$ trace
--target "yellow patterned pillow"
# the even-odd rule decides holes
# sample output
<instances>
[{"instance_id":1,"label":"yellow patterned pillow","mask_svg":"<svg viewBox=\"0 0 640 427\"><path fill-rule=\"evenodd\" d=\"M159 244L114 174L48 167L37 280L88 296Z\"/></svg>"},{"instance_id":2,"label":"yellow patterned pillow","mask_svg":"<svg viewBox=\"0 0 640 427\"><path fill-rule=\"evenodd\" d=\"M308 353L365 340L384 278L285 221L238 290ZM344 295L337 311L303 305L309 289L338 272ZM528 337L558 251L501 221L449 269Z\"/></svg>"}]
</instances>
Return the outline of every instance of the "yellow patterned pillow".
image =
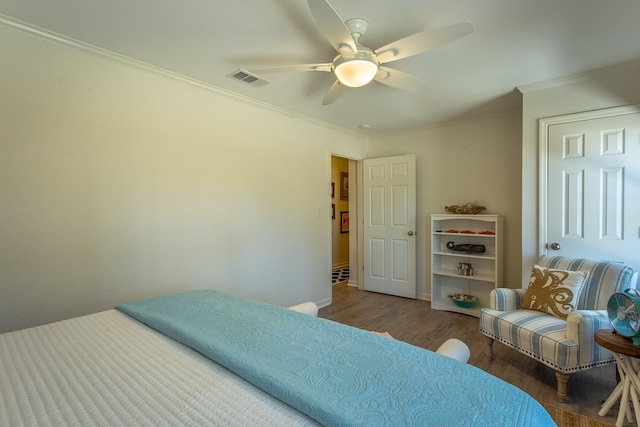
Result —
<instances>
[{"instance_id":1,"label":"yellow patterned pillow","mask_svg":"<svg viewBox=\"0 0 640 427\"><path fill-rule=\"evenodd\" d=\"M585 271L569 271L545 268L535 265L532 271L529 286L523 299L520 306L523 309L528 309L535 310L550 314L563 319L567 318L568 314L575 310L582 286L587 279L589 272Z\"/></svg>"}]
</instances>

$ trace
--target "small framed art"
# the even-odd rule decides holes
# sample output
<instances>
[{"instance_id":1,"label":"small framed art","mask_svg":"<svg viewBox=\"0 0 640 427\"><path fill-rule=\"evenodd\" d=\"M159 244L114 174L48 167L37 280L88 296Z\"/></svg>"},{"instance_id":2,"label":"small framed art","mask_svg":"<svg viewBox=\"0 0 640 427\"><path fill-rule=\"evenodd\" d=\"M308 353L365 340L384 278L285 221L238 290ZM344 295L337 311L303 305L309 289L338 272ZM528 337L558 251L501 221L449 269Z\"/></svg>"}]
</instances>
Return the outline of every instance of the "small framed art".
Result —
<instances>
[{"instance_id":1,"label":"small framed art","mask_svg":"<svg viewBox=\"0 0 640 427\"><path fill-rule=\"evenodd\" d=\"M349 231L349 213L348 211L346 212L341 212L341 215L340 220L341 218L340 231L342 233L348 233Z\"/></svg>"},{"instance_id":2,"label":"small framed art","mask_svg":"<svg viewBox=\"0 0 640 427\"><path fill-rule=\"evenodd\" d=\"M340 199L343 200L348 200L349 196L348 177L348 173L346 172L341 172Z\"/></svg>"}]
</instances>

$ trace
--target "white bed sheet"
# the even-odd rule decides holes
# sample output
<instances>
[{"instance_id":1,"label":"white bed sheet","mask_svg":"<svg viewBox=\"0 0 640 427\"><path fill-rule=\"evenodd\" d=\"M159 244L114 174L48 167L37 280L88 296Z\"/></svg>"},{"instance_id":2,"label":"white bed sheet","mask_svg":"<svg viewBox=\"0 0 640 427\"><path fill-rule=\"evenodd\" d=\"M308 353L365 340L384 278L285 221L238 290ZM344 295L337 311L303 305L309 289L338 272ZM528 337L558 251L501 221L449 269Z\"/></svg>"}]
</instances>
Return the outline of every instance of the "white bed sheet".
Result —
<instances>
[{"instance_id":1,"label":"white bed sheet","mask_svg":"<svg viewBox=\"0 0 640 427\"><path fill-rule=\"evenodd\" d=\"M0 426L231 426L305 426L318 425L315 421L264 392L198 353L158 333L115 309L73 319L0 335Z\"/></svg>"}]
</instances>

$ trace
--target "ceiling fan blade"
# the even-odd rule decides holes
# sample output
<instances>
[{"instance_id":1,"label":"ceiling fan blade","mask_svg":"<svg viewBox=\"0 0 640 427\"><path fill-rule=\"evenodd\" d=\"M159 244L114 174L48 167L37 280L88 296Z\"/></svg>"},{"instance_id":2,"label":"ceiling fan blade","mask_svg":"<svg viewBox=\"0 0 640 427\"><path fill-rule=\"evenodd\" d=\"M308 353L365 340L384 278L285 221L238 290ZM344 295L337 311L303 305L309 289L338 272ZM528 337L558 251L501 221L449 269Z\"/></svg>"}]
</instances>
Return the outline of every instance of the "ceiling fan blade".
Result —
<instances>
[{"instance_id":1,"label":"ceiling fan blade","mask_svg":"<svg viewBox=\"0 0 640 427\"><path fill-rule=\"evenodd\" d=\"M331 72L331 63L320 63L318 64L304 64L284 66L264 68L262 69L254 69L248 71L255 74L266 73L294 72L317 71Z\"/></svg>"},{"instance_id":2,"label":"ceiling fan blade","mask_svg":"<svg viewBox=\"0 0 640 427\"><path fill-rule=\"evenodd\" d=\"M381 63L385 63L416 55L448 43L463 37L473 32L473 25L469 22L460 23L425 31L409 36L386 45L374 51L376 52L377 58Z\"/></svg>"},{"instance_id":3,"label":"ceiling fan blade","mask_svg":"<svg viewBox=\"0 0 640 427\"><path fill-rule=\"evenodd\" d=\"M354 40L350 32L342 20L329 3L325 0L308 0L308 5L320 30L325 37L338 52L344 53L345 49L351 53L357 53L357 48Z\"/></svg>"},{"instance_id":4,"label":"ceiling fan blade","mask_svg":"<svg viewBox=\"0 0 640 427\"><path fill-rule=\"evenodd\" d=\"M323 100L323 105L328 105L332 103L346 90L346 86L340 84L339 80L336 79L332 86L328 90Z\"/></svg>"},{"instance_id":5,"label":"ceiling fan blade","mask_svg":"<svg viewBox=\"0 0 640 427\"><path fill-rule=\"evenodd\" d=\"M397 70L386 67L380 67L378 73L373 80L395 88L407 91L422 93L428 89L428 85L421 80L410 74Z\"/></svg>"}]
</instances>

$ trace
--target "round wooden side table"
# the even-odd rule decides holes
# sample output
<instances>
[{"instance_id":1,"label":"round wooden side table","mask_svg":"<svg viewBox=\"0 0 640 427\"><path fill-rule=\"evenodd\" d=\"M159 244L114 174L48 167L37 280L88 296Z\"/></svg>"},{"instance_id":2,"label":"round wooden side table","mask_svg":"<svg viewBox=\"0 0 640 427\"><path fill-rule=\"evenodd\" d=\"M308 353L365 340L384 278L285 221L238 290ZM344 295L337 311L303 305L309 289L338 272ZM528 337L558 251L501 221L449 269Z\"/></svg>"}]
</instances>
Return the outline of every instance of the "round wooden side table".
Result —
<instances>
[{"instance_id":1,"label":"round wooden side table","mask_svg":"<svg viewBox=\"0 0 640 427\"><path fill-rule=\"evenodd\" d=\"M611 351L616 361L618 372L620 376L620 381L614 390L602 405L601 410L597 413L601 416L606 415L616 401L620 400L619 412L616 423L616 427L622 427L625 414L628 422L632 424L633 420L631 409L628 404L630 396L632 402L636 420L640 420L640 404L639 400L640 392L640 363L638 359L640 356L640 346L635 346L631 340L616 333L612 330L607 330L604 329L595 331L595 341L603 347Z\"/></svg>"}]
</instances>

